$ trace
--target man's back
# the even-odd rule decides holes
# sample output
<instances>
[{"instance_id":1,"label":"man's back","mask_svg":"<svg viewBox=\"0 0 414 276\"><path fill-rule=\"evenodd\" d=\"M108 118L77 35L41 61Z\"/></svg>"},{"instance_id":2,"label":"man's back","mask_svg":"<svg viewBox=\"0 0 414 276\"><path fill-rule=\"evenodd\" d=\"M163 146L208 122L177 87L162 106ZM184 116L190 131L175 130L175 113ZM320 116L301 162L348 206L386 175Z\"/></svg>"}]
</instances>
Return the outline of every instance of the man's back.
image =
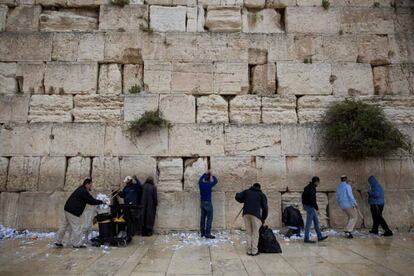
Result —
<instances>
[{"instance_id":1,"label":"man's back","mask_svg":"<svg viewBox=\"0 0 414 276\"><path fill-rule=\"evenodd\" d=\"M338 203L342 209L350 208L354 206L355 204L355 200L352 193L352 189L350 185L349 184L345 182L341 182L337 187L336 192L336 198Z\"/></svg>"},{"instance_id":2,"label":"man's back","mask_svg":"<svg viewBox=\"0 0 414 276\"><path fill-rule=\"evenodd\" d=\"M211 197L212 189L217 183L218 181L216 177L214 176L211 177L211 179L209 179L208 174L203 174L200 178L199 182L199 186L200 194L201 201L211 201Z\"/></svg>"}]
</instances>

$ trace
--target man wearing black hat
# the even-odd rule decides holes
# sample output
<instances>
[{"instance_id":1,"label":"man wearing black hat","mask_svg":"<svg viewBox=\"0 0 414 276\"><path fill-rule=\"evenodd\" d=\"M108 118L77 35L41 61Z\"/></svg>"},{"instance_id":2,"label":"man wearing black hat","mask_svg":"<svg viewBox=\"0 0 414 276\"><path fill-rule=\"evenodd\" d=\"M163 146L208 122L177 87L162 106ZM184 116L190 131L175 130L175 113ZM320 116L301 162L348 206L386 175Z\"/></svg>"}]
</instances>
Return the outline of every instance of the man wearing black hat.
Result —
<instances>
[{"instance_id":1,"label":"man wearing black hat","mask_svg":"<svg viewBox=\"0 0 414 276\"><path fill-rule=\"evenodd\" d=\"M241 192L236 194L235 198L239 203L244 203L243 210L243 217L245 225L246 230L247 250L247 255L255 256L259 254L258 250L259 232L260 227L265 221L267 217L268 213L268 209L267 198L265 194L261 191L261 187L259 183L255 183L252 187Z\"/></svg>"}]
</instances>

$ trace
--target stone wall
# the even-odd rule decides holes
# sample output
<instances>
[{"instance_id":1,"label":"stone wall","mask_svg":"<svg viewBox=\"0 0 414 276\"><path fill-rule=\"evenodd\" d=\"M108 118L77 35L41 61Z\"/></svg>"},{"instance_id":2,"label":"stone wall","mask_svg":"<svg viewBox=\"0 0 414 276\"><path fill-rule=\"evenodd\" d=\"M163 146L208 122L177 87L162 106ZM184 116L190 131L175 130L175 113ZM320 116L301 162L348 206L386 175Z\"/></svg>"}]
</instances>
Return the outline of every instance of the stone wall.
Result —
<instances>
[{"instance_id":1,"label":"stone wall","mask_svg":"<svg viewBox=\"0 0 414 276\"><path fill-rule=\"evenodd\" d=\"M220 180L214 192L215 229L229 228L241 205L234 201L234 193L259 180L268 196L270 208L269 224L273 227L281 227L281 211L283 207L299 200L300 192L314 174L322 178L319 197L324 226L341 227L344 223L344 215L336 204L334 191L340 175L345 173L355 181L355 193L366 217L365 227L371 223L366 199L367 177L372 174L378 176L386 191L385 215L393 228L410 229L414 222L414 155L404 152L384 158L350 163L324 156L319 143L320 120L331 103L351 97L384 107L386 115L414 140L414 5L412 1L388 0L349 1L331 0L329 10L322 9L320 1L292 0L145 0L133 1L123 8L111 5L109 0L0 0L0 223L13 227L40 229L57 227L66 196L87 176L93 176L97 190L107 192L119 186L125 175L137 174L142 181L148 176L157 176L159 195L157 230L197 230L199 211L197 178L209 167ZM155 109L172 123L169 127L134 137L126 129L127 123ZM129 92L134 85L144 90L135 95ZM243 227L241 218L235 226Z\"/></svg>"}]
</instances>

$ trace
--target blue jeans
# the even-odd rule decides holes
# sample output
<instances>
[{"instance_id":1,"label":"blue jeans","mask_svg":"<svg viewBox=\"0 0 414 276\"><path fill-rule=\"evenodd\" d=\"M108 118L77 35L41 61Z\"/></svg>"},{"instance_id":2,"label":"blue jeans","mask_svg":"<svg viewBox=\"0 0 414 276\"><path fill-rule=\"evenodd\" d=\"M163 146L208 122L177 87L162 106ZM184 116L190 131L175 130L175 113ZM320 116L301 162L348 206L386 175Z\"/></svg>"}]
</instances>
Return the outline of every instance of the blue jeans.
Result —
<instances>
[{"instance_id":1,"label":"blue jeans","mask_svg":"<svg viewBox=\"0 0 414 276\"><path fill-rule=\"evenodd\" d=\"M322 235L320 229L318 218L315 208L311 206L305 205L303 205L303 206L307 213L305 228L305 241L309 240L309 239L310 230L312 222L314 223L314 226L318 239L322 238Z\"/></svg>"},{"instance_id":2,"label":"blue jeans","mask_svg":"<svg viewBox=\"0 0 414 276\"><path fill-rule=\"evenodd\" d=\"M202 235L209 235L211 234L211 230L213 217L213 206L211 202L209 201L201 201L200 208L201 208L200 225L200 231Z\"/></svg>"}]
</instances>

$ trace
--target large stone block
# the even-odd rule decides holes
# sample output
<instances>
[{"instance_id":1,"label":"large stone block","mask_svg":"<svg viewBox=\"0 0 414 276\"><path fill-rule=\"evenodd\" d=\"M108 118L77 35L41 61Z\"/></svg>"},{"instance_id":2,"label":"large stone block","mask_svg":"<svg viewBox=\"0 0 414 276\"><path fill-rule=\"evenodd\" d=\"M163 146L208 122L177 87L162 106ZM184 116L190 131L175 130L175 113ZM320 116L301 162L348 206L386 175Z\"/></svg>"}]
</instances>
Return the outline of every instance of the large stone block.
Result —
<instances>
[{"instance_id":1,"label":"large stone block","mask_svg":"<svg viewBox=\"0 0 414 276\"><path fill-rule=\"evenodd\" d=\"M412 8L410 9L401 9L403 8L396 10L396 15L394 19L394 23L396 32L401 33L413 33L413 28L414 22L413 18L414 16L414 12Z\"/></svg>"},{"instance_id":2,"label":"large stone block","mask_svg":"<svg viewBox=\"0 0 414 276\"><path fill-rule=\"evenodd\" d=\"M349 63L347 64L336 64L332 65L332 76L331 80L335 79L333 82L333 94L337 96L347 96L374 95L373 74L371 66L368 64L357 64Z\"/></svg>"},{"instance_id":3,"label":"large stone block","mask_svg":"<svg viewBox=\"0 0 414 276\"><path fill-rule=\"evenodd\" d=\"M262 189L269 190L278 191L282 191L283 184L286 180L286 161L284 156L257 156L256 159L257 177L257 181L262 185Z\"/></svg>"},{"instance_id":4,"label":"large stone block","mask_svg":"<svg viewBox=\"0 0 414 276\"><path fill-rule=\"evenodd\" d=\"M54 63L48 63L46 66L45 81L44 79L46 93L50 94L57 93L72 94L95 94L97 89L98 67L97 63L63 63L58 62Z\"/></svg>"},{"instance_id":5,"label":"large stone block","mask_svg":"<svg viewBox=\"0 0 414 276\"><path fill-rule=\"evenodd\" d=\"M36 94L45 94L44 78L46 66L43 62L22 62L17 64L16 75L20 83L20 88L21 92L25 93ZM57 93L59 91L52 91Z\"/></svg>"},{"instance_id":6,"label":"large stone block","mask_svg":"<svg viewBox=\"0 0 414 276\"><path fill-rule=\"evenodd\" d=\"M23 123L27 122L28 113L29 111L29 104L30 96L24 96L0 95L0 122L19 122Z\"/></svg>"},{"instance_id":7,"label":"large stone block","mask_svg":"<svg viewBox=\"0 0 414 276\"><path fill-rule=\"evenodd\" d=\"M298 95L321 94L327 95L332 94L332 85L330 84L331 70L331 64L310 64L288 63L281 62L276 64L277 68L278 94L291 94Z\"/></svg>"},{"instance_id":8,"label":"large stone block","mask_svg":"<svg viewBox=\"0 0 414 276\"><path fill-rule=\"evenodd\" d=\"M4 31L6 28L6 22L8 10L8 7L5 5L0 4L0 32Z\"/></svg>"},{"instance_id":9,"label":"large stone block","mask_svg":"<svg viewBox=\"0 0 414 276\"><path fill-rule=\"evenodd\" d=\"M262 119L263 123L268 124L286 124L297 123L296 104L296 96L275 96L273 97L262 97Z\"/></svg>"},{"instance_id":10,"label":"large stone block","mask_svg":"<svg viewBox=\"0 0 414 276\"><path fill-rule=\"evenodd\" d=\"M272 9L262 9L258 11L248 11L247 9L243 9L243 14L242 31L246 33L283 33L284 31L282 27L282 18L281 14L276 11L278 10Z\"/></svg>"},{"instance_id":11,"label":"large stone block","mask_svg":"<svg viewBox=\"0 0 414 276\"><path fill-rule=\"evenodd\" d=\"M202 5L199 5L195 7L191 7L187 6L187 14L186 31L189 32L204 32L205 16L205 11Z\"/></svg>"},{"instance_id":12,"label":"large stone block","mask_svg":"<svg viewBox=\"0 0 414 276\"><path fill-rule=\"evenodd\" d=\"M100 33L88 33L82 34L82 32L79 36L78 57L78 61L102 61L104 58L104 48L106 45L104 37L104 34Z\"/></svg>"},{"instance_id":13,"label":"large stone block","mask_svg":"<svg viewBox=\"0 0 414 276\"><path fill-rule=\"evenodd\" d=\"M159 108L160 112L165 119L172 123L195 123L196 114L195 101L194 96L190 95L178 94L180 95L160 95L159 104Z\"/></svg>"},{"instance_id":14,"label":"large stone block","mask_svg":"<svg viewBox=\"0 0 414 276\"><path fill-rule=\"evenodd\" d=\"M228 125L225 129L225 153L228 155L245 155L270 156L279 155L281 152L281 139L280 126L278 125L273 126L261 125Z\"/></svg>"},{"instance_id":15,"label":"large stone block","mask_svg":"<svg viewBox=\"0 0 414 276\"><path fill-rule=\"evenodd\" d=\"M117 95L122 94L122 79L121 66L117 64L103 64L100 66L99 73L99 89L98 93L100 94L104 94Z\"/></svg>"},{"instance_id":16,"label":"large stone block","mask_svg":"<svg viewBox=\"0 0 414 276\"><path fill-rule=\"evenodd\" d=\"M374 67L373 69L374 85L376 93L380 95L409 95L414 94L414 65L410 64L394 64L389 66L382 66Z\"/></svg>"},{"instance_id":17,"label":"large stone block","mask_svg":"<svg viewBox=\"0 0 414 276\"><path fill-rule=\"evenodd\" d=\"M66 172L64 190L73 192L78 186L80 186L87 177L91 177L90 173L91 171L91 158L87 157L75 156L77 157L72 157L68 159L68 162Z\"/></svg>"},{"instance_id":18,"label":"large stone block","mask_svg":"<svg viewBox=\"0 0 414 276\"><path fill-rule=\"evenodd\" d=\"M186 18L187 8L184 6L168 7L156 6L152 5L150 8L150 27L156 31L163 32L186 32Z\"/></svg>"},{"instance_id":19,"label":"large stone block","mask_svg":"<svg viewBox=\"0 0 414 276\"><path fill-rule=\"evenodd\" d=\"M242 96L237 96L230 101L230 123L249 124L254 124L260 123L261 119L261 97L254 95L240 95Z\"/></svg>"},{"instance_id":20,"label":"large stone block","mask_svg":"<svg viewBox=\"0 0 414 276\"><path fill-rule=\"evenodd\" d=\"M298 99L297 106L297 111L299 123L314 123L323 121L325 113L330 105L336 102L344 101L344 97L322 96L305 96Z\"/></svg>"},{"instance_id":21,"label":"large stone block","mask_svg":"<svg viewBox=\"0 0 414 276\"><path fill-rule=\"evenodd\" d=\"M165 128L144 132L137 136L130 132L125 127L117 126L107 126L105 138L105 155L122 156L139 155L165 156L168 152L168 129Z\"/></svg>"},{"instance_id":22,"label":"large stone block","mask_svg":"<svg viewBox=\"0 0 414 276\"><path fill-rule=\"evenodd\" d=\"M122 110L124 102L124 98L120 96L104 95L75 95L74 98L74 103L75 107L73 111L74 121L77 122L117 122L122 121Z\"/></svg>"},{"instance_id":23,"label":"large stone block","mask_svg":"<svg viewBox=\"0 0 414 276\"><path fill-rule=\"evenodd\" d=\"M249 89L249 72L247 63L225 63L219 62L214 64L214 85L213 89L214 93L221 94L247 94Z\"/></svg>"},{"instance_id":24,"label":"large stone block","mask_svg":"<svg viewBox=\"0 0 414 276\"><path fill-rule=\"evenodd\" d=\"M321 7L286 7L285 17L286 31L290 33L291 32L304 33L316 33L337 34L340 29L340 10L332 8L328 10L325 10Z\"/></svg>"},{"instance_id":25,"label":"large stone block","mask_svg":"<svg viewBox=\"0 0 414 276\"><path fill-rule=\"evenodd\" d=\"M248 8L264 8L265 4L266 4L266 0L245 0L244 2L244 6Z\"/></svg>"},{"instance_id":26,"label":"large stone block","mask_svg":"<svg viewBox=\"0 0 414 276\"><path fill-rule=\"evenodd\" d=\"M348 7L341 10L341 29L346 33L360 33L383 34L387 34L394 33L394 19L395 15L393 10L391 7L387 8L378 8L374 9L370 8L352 7Z\"/></svg>"},{"instance_id":27,"label":"large stone block","mask_svg":"<svg viewBox=\"0 0 414 276\"><path fill-rule=\"evenodd\" d=\"M40 167L38 190L41 191L58 191L63 190L65 179L65 175L67 166L66 161L66 157L51 157L45 156L41 158Z\"/></svg>"},{"instance_id":28,"label":"large stone block","mask_svg":"<svg viewBox=\"0 0 414 276\"><path fill-rule=\"evenodd\" d=\"M201 158L189 158L184 160L184 190L189 191L198 191L199 189L198 183L200 178L208 169L208 162L207 158L199 157Z\"/></svg>"},{"instance_id":29,"label":"large stone block","mask_svg":"<svg viewBox=\"0 0 414 276\"><path fill-rule=\"evenodd\" d=\"M257 65L251 68L251 92L258 95L265 96L270 96L276 94L276 67L275 63L270 63L262 65Z\"/></svg>"},{"instance_id":30,"label":"large stone block","mask_svg":"<svg viewBox=\"0 0 414 276\"><path fill-rule=\"evenodd\" d=\"M413 158L405 157L406 158L384 159L384 170L386 186L385 188L388 190L399 190L414 189L414 173L413 175L414 167L414 162Z\"/></svg>"},{"instance_id":31,"label":"large stone block","mask_svg":"<svg viewBox=\"0 0 414 276\"><path fill-rule=\"evenodd\" d=\"M332 35L328 36L322 36L322 49L323 56L322 60L329 62L356 62L357 60L358 53L357 40L355 36L351 35Z\"/></svg>"},{"instance_id":32,"label":"large stone block","mask_svg":"<svg viewBox=\"0 0 414 276\"><path fill-rule=\"evenodd\" d=\"M7 191L35 191L38 189L39 179L40 157L12 157L10 160L8 178L6 187Z\"/></svg>"},{"instance_id":33,"label":"large stone block","mask_svg":"<svg viewBox=\"0 0 414 276\"><path fill-rule=\"evenodd\" d=\"M306 59L310 58L314 61L324 61L323 52L323 37L339 37L336 35L328 35L324 36L317 34L307 34L296 33L287 35L288 55L289 59L290 59L302 62Z\"/></svg>"},{"instance_id":34,"label":"large stone block","mask_svg":"<svg viewBox=\"0 0 414 276\"><path fill-rule=\"evenodd\" d=\"M59 61L103 61L104 57L104 33L87 33L59 32L53 34L53 39L52 60Z\"/></svg>"},{"instance_id":35,"label":"large stone block","mask_svg":"<svg viewBox=\"0 0 414 276\"><path fill-rule=\"evenodd\" d=\"M0 61L50 61L51 57L52 45L52 34L48 33L31 33L9 32L2 32L0 35Z\"/></svg>"},{"instance_id":36,"label":"large stone block","mask_svg":"<svg viewBox=\"0 0 414 276\"><path fill-rule=\"evenodd\" d=\"M0 63L0 95L3 94L12 94L12 95L18 92L18 86L16 78L15 79L16 75L17 68L16 63Z\"/></svg>"},{"instance_id":37,"label":"large stone block","mask_svg":"<svg viewBox=\"0 0 414 276\"><path fill-rule=\"evenodd\" d=\"M368 63L375 66L381 65L385 65L390 63L390 47L387 36L369 35L358 36L357 44L358 50L358 55L357 59L358 63Z\"/></svg>"},{"instance_id":38,"label":"large stone block","mask_svg":"<svg viewBox=\"0 0 414 276\"><path fill-rule=\"evenodd\" d=\"M316 125L296 125L285 125L281 126L282 154L289 156L308 155L320 155L320 133L321 129Z\"/></svg>"},{"instance_id":39,"label":"large stone block","mask_svg":"<svg viewBox=\"0 0 414 276\"><path fill-rule=\"evenodd\" d=\"M32 95L30 99L30 105L29 122L72 122L72 116L71 112L73 108L73 95Z\"/></svg>"},{"instance_id":40,"label":"large stone block","mask_svg":"<svg viewBox=\"0 0 414 276\"><path fill-rule=\"evenodd\" d=\"M75 10L67 10L61 11L45 10L40 16L40 30L43 31L90 31L98 29L98 19L97 15L94 11L82 13Z\"/></svg>"},{"instance_id":41,"label":"large stone block","mask_svg":"<svg viewBox=\"0 0 414 276\"><path fill-rule=\"evenodd\" d=\"M401 193L401 191L385 191L385 201L386 201L384 210L383 215L388 224L391 229L397 229L401 231L406 231L413 227L413 214L412 210L413 202L413 195L412 191Z\"/></svg>"},{"instance_id":42,"label":"large stone block","mask_svg":"<svg viewBox=\"0 0 414 276\"><path fill-rule=\"evenodd\" d=\"M393 122L399 124L411 124L414 120L414 101L412 97L408 96L386 96L380 99L382 100L375 99L366 102L376 104L382 107L386 116Z\"/></svg>"},{"instance_id":43,"label":"large stone block","mask_svg":"<svg viewBox=\"0 0 414 276\"><path fill-rule=\"evenodd\" d=\"M41 156L49 154L50 141L51 129L51 125L47 124L26 124L22 125L17 125L5 128L4 126L0 128L0 156Z\"/></svg>"},{"instance_id":44,"label":"large stone block","mask_svg":"<svg viewBox=\"0 0 414 276\"><path fill-rule=\"evenodd\" d=\"M123 179L127 176L131 176L136 175L142 184L144 183L148 177L153 177L151 178L156 179L156 161L154 158L147 156L130 156L126 157L123 157L120 161L121 175L121 179Z\"/></svg>"},{"instance_id":45,"label":"large stone block","mask_svg":"<svg viewBox=\"0 0 414 276\"><path fill-rule=\"evenodd\" d=\"M38 5L48 6L59 7L64 7L66 4L68 0L35 0L35 3Z\"/></svg>"},{"instance_id":46,"label":"large stone block","mask_svg":"<svg viewBox=\"0 0 414 276\"><path fill-rule=\"evenodd\" d=\"M153 93L168 93L171 91L172 71L172 63L163 61L151 60L145 60L144 65L145 63L144 70L144 81L145 89Z\"/></svg>"},{"instance_id":47,"label":"large stone block","mask_svg":"<svg viewBox=\"0 0 414 276\"><path fill-rule=\"evenodd\" d=\"M72 7L93 7L107 4L110 2L107 0L66 0L66 2L67 6ZM131 4L133 4L133 3L138 0L130 0ZM63 0L59 0L57 1L61 1ZM41 0L43 1L45 0Z\"/></svg>"},{"instance_id":48,"label":"large stone block","mask_svg":"<svg viewBox=\"0 0 414 276\"><path fill-rule=\"evenodd\" d=\"M159 95L155 94L149 94L144 93L137 95L129 95L125 96L124 101L124 121L132 121L139 118L147 111L157 111L159 108Z\"/></svg>"},{"instance_id":49,"label":"large stone block","mask_svg":"<svg viewBox=\"0 0 414 276\"><path fill-rule=\"evenodd\" d=\"M6 227L9 227L16 228L17 224L18 214L17 210L20 193L10 193L2 192L0 195L0 224Z\"/></svg>"},{"instance_id":50,"label":"large stone block","mask_svg":"<svg viewBox=\"0 0 414 276\"><path fill-rule=\"evenodd\" d=\"M94 157L92 161L92 177L94 185L94 189L101 191L107 191L116 189L120 187L122 179L121 178L121 170L120 161L118 157Z\"/></svg>"},{"instance_id":51,"label":"large stone block","mask_svg":"<svg viewBox=\"0 0 414 276\"><path fill-rule=\"evenodd\" d=\"M412 54L411 54L414 50L414 34L400 33L396 33L393 35L388 35L388 40L390 49L389 53L390 57L390 61L393 63L414 63L414 58Z\"/></svg>"},{"instance_id":52,"label":"large stone block","mask_svg":"<svg viewBox=\"0 0 414 276\"><path fill-rule=\"evenodd\" d=\"M228 123L229 121L228 107L228 103L222 96L218 95L211 95L207 96L197 97L197 123Z\"/></svg>"},{"instance_id":53,"label":"large stone block","mask_svg":"<svg viewBox=\"0 0 414 276\"><path fill-rule=\"evenodd\" d=\"M100 5L99 22L99 29L102 30L120 30L120 29L129 31L133 30L137 30L148 27L148 5L130 5L126 7L119 7L111 5Z\"/></svg>"},{"instance_id":54,"label":"large stone block","mask_svg":"<svg viewBox=\"0 0 414 276\"><path fill-rule=\"evenodd\" d=\"M16 7L9 12L7 19L7 25L6 30L9 31L24 31L22 32L37 31L39 28L39 20L40 14L42 9L41 6L26 5L22 5Z\"/></svg>"},{"instance_id":55,"label":"large stone block","mask_svg":"<svg viewBox=\"0 0 414 276\"><path fill-rule=\"evenodd\" d=\"M183 170L184 172L183 164L183 160L180 158L163 158L158 161L157 167L158 173L158 181L157 186L159 191L164 191L168 192L175 191L183 191Z\"/></svg>"},{"instance_id":56,"label":"large stone block","mask_svg":"<svg viewBox=\"0 0 414 276\"><path fill-rule=\"evenodd\" d=\"M186 156L197 155L218 155L224 153L224 138L223 125L191 124L187 124L185 125L175 125L170 128L169 137L169 153L172 155Z\"/></svg>"},{"instance_id":57,"label":"large stone block","mask_svg":"<svg viewBox=\"0 0 414 276\"><path fill-rule=\"evenodd\" d=\"M213 63L193 63L173 62L172 66L171 85L171 91L177 93L205 94L211 94L213 91Z\"/></svg>"},{"instance_id":58,"label":"large stone block","mask_svg":"<svg viewBox=\"0 0 414 276\"><path fill-rule=\"evenodd\" d=\"M128 94L131 87L136 86L136 85L142 88L143 88L143 72L144 68L143 65L139 64L125 64L123 68L123 92L124 94Z\"/></svg>"},{"instance_id":59,"label":"large stone block","mask_svg":"<svg viewBox=\"0 0 414 276\"><path fill-rule=\"evenodd\" d=\"M254 156L212 156L210 160L212 173L217 176L219 182L216 187L216 191L240 191L249 187L257 181L257 177L256 160Z\"/></svg>"},{"instance_id":60,"label":"large stone block","mask_svg":"<svg viewBox=\"0 0 414 276\"><path fill-rule=\"evenodd\" d=\"M141 53L141 51L143 40L136 32L108 32L105 34L104 59L107 62L113 62L127 64L143 64Z\"/></svg>"},{"instance_id":61,"label":"large stone block","mask_svg":"<svg viewBox=\"0 0 414 276\"><path fill-rule=\"evenodd\" d=\"M206 15L205 26L209 31L214 32L237 32L241 30L241 11L240 7L226 7L212 6L208 6Z\"/></svg>"},{"instance_id":62,"label":"large stone block","mask_svg":"<svg viewBox=\"0 0 414 276\"><path fill-rule=\"evenodd\" d=\"M7 178L9 163L9 159L5 157L0 157L0 192L6 191L6 186Z\"/></svg>"},{"instance_id":63,"label":"large stone block","mask_svg":"<svg viewBox=\"0 0 414 276\"><path fill-rule=\"evenodd\" d=\"M86 123L84 124L64 124L54 125L52 131L53 140L52 140L50 148L50 155L55 156L75 156L79 154L85 156L96 156L103 155L104 150L105 132L105 126L98 124L90 124Z\"/></svg>"}]
</instances>

